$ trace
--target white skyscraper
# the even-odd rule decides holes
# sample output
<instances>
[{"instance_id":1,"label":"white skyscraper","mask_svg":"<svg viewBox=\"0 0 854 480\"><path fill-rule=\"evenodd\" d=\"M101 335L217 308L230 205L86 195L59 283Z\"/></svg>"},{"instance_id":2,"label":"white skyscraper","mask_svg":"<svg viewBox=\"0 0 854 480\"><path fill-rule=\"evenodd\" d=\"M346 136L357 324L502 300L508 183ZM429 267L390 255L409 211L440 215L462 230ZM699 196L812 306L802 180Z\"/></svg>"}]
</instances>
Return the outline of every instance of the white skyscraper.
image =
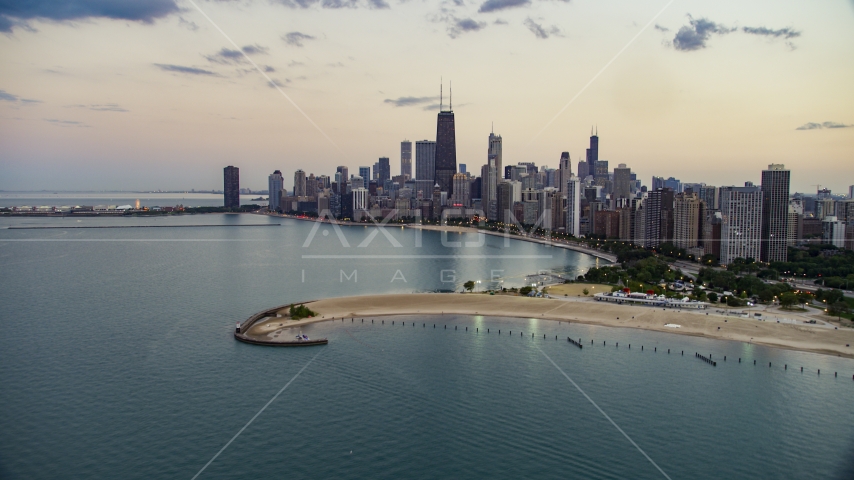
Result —
<instances>
[{"instance_id":1,"label":"white skyscraper","mask_svg":"<svg viewBox=\"0 0 854 480\"><path fill-rule=\"evenodd\" d=\"M751 258L759 261L762 233L762 191L760 187L752 186L748 187L721 187L721 248L720 263L728 264L737 258Z\"/></svg>"},{"instance_id":2,"label":"white skyscraper","mask_svg":"<svg viewBox=\"0 0 854 480\"><path fill-rule=\"evenodd\" d=\"M576 237L580 236L580 220L581 212L580 208L581 202L581 188L580 178L575 176L570 176L566 183L566 233Z\"/></svg>"}]
</instances>

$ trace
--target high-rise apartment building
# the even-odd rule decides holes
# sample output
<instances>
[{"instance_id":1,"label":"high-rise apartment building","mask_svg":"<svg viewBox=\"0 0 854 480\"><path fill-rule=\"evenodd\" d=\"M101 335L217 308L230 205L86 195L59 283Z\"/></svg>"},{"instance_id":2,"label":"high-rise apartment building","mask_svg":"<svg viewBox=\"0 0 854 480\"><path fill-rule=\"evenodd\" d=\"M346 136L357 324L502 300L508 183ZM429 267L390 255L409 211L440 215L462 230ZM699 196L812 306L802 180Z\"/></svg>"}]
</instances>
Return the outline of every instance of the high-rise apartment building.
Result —
<instances>
[{"instance_id":1,"label":"high-rise apartment building","mask_svg":"<svg viewBox=\"0 0 854 480\"><path fill-rule=\"evenodd\" d=\"M481 207L485 214L488 220L493 221L498 218L497 201L497 189L499 181L498 175L498 171L495 164L496 160L495 156L490 154L488 157L488 163L481 168Z\"/></svg>"},{"instance_id":2,"label":"high-rise apartment building","mask_svg":"<svg viewBox=\"0 0 854 480\"><path fill-rule=\"evenodd\" d=\"M737 258L751 259L759 259L761 251L762 227L762 191L760 187L750 186L743 187L721 187L721 241L720 262L727 265Z\"/></svg>"},{"instance_id":3,"label":"high-rise apartment building","mask_svg":"<svg viewBox=\"0 0 854 480\"><path fill-rule=\"evenodd\" d=\"M619 164L619 166L614 169L613 190L613 198L624 198L626 199L631 198L631 170L624 164Z\"/></svg>"},{"instance_id":4,"label":"high-rise apartment building","mask_svg":"<svg viewBox=\"0 0 854 480\"><path fill-rule=\"evenodd\" d=\"M318 189L318 180L312 172L306 179L306 195L309 197L317 197Z\"/></svg>"},{"instance_id":5,"label":"high-rise apartment building","mask_svg":"<svg viewBox=\"0 0 854 480\"><path fill-rule=\"evenodd\" d=\"M702 238L701 233L702 220L703 216L702 207L702 203L696 193L688 194L687 193L675 194L674 203L674 244L677 248L688 249L697 247Z\"/></svg>"},{"instance_id":6,"label":"high-rise apartment building","mask_svg":"<svg viewBox=\"0 0 854 480\"><path fill-rule=\"evenodd\" d=\"M653 191L665 188L665 179L662 177L653 176L652 179L650 190Z\"/></svg>"},{"instance_id":7,"label":"high-rise apartment building","mask_svg":"<svg viewBox=\"0 0 854 480\"><path fill-rule=\"evenodd\" d=\"M268 180L268 209L271 211L275 211L279 209L283 191L283 177L280 170L275 170L273 174L269 175Z\"/></svg>"},{"instance_id":8,"label":"high-rise apartment building","mask_svg":"<svg viewBox=\"0 0 854 480\"><path fill-rule=\"evenodd\" d=\"M453 176L453 186L452 205L454 206L471 207L471 183L469 175L465 173L458 173Z\"/></svg>"},{"instance_id":9,"label":"high-rise apartment building","mask_svg":"<svg viewBox=\"0 0 854 480\"><path fill-rule=\"evenodd\" d=\"M848 199L854 199L854 185L850 186L849 187Z\"/></svg>"},{"instance_id":10,"label":"high-rise apartment building","mask_svg":"<svg viewBox=\"0 0 854 480\"><path fill-rule=\"evenodd\" d=\"M360 166L358 170L359 170L359 176L363 178L364 179L366 183L373 179L371 175L371 167L365 166Z\"/></svg>"},{"instance_id":11,"label":"high-rise apartment building","mask_svg":"<svg viewBox=\"0 0 854 480\"><path fill-rule=\"evenodd\" d=\"M822 243L835 246L840 249L845 248L845 234L846 226L844 222L839 220L836 216L826 216L822 221Z\"/></svg>"},{"instance_id":12,"label":"high-rise apartment building","mask_svg":"<svg viewBox=\"0 0 854 480\"><path fill-rule=\"evenodd\" d=\"M435 182L435 166L436 142L427 140L416 141L415 159L416 179L416 191L422 191L425 198L432 196L433 189Z\"/></svg>"},{"instance_id":13,"label":"high-rise apartment building","mask_svg":"<svg viewBox=\"0 0 854 480\"><path fill-rule=\"evenodd\" d=\"M293 197L302 197L306 196L306 173L301 169L297 169L294 175Z\"/></svg>"},{"instance_id":14,"label":"high-rise apartment building","mask_svg":"<svg viewBox=\"0 0 854 480\"><path fill-rule=\"evenodd\" d=\"M581 202L581 185L579 177L570 176L565 187L566 195L566 221L565 223L566 233L576 237L580 236Z\"/></svg>"},{"instance_id":15,"label":"high-rise apartment building","mask_svg":"<svg viewBox=\"0 0 854 480\"><path fill-rule=\"evenodd\" d=\"M405 175L412 179L412 142L407 140L401 141L401 175Z\"/></svg>"},{"instance_id":16,"label":"high-rise apartment building","mask_svg":"<svg viewBox=\"0 0 854 480\"><path fill-rule=\"evenodd\" d=\"M644 246L647 248L653 248L657 247L662 243L670 242L673 238L673 217L674 191L667 188L663 188L649 192L644 203L645 219L645 235Z\"/></svg>"},{"instance_id":17,"label":"high-rise apartment building","mask_svg":"<svg viewBox=\"0 0 854 480\"><path fill-rule=\"evenodd\" d=\"M346 191L346 185L349 179L349 171L348 167L344 166L338 166L336 170L336 181L338 184L339 195L343 195Z\"/></svg>"},{"instance_id":18,"label":"high-rise apartment building","mask_svg":"<svg viewBox=\"0 0 854 480\"><path fill-rule=\"evenodd\" d=\"M440 191L447 192L449 196L453 194L453 175L457 173L455 134L455 118L451 105L448 110L440 110L437 117L437 126L435 158L435 182L440 186Z\"/></svg>"},{"instance_id":19,"label":"high-rise apartment building","mask_svg":"<svg viewBox=\"0 0 854 480\"><path fill-rule=\"evenodd\" d=\"M239 208L240 204L239 191L239 168L232 166L228 166L224 168L224 207L229 208Z\"/></svg>"},{"instance_id":20,"label":"high-rise apartment building","mask_svg":"<svg viewBox=\"0 0 854 480\"><path fill-rule=\"evenodd\" d=\"M763 170L761 176L761 188L763 196L762 229L762 243L760 258L763 262L787 262L787 245L789 208L790 171L785 169L784 164L770 164L767 170Z\"/></svg>"}]
</instances>

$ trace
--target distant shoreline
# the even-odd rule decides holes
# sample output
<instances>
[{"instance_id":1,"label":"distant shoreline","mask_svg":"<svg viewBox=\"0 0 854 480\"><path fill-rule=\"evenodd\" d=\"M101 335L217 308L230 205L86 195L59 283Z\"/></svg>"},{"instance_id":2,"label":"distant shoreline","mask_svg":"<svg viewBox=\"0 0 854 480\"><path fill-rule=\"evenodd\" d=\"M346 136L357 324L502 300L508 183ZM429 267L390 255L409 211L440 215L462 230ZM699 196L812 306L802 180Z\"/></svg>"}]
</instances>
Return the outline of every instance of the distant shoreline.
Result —
<instances>
[{"instance_id":1,"label":"distant shoreline","mask_svg":"<svg viewBox=\"0 0 854 480\"><path fill-rule=\"evenodd\" d=\"M281 330L321 322L345 319L367 319L385 316L401 316L438 317L445 315L487 316L514 318L525 321L532 318L622 328L632 328L663 333L711 338L842 357L854 359L854 348L845 346L854 344L854 329L835 329L810 325L780 323L724 316L706 311L697 312L624 305L607 304L584 298L577 300L537 298L503 295L474 294L389 294L333 298L303 302L319 316L290 322L286 317L287 308L269 309L254 315L255 321L244 333L250 337L263 338ZM271 316L278 314L284 317Z\"/></svg>"},{"instance_id":2,"label":"distant shoreline","mask_svg":"<svg viewBox=\"0 0 854 480\"><path fill-rule=\"evenodd\" d=\"M488 230L483 230L472 227L466 227L439 225L391 224L380 224L340 221L336 220L335 224L342 226L350 226L373 227L380 226L410 228L432 231L440 231L452 233L461 233L482 234L500 237L505 237L505 233ZM601 252L567 242L548 241L541 239L518 235L508 234L506 238L540 244L560 248L566 249L589 255L612 263L617 263L617 257L612 254ZM327 219L322 219L306 217L298 217L281 214L268 214L266 215L274 217L291 219L301 221L319 222L329 224L333 223Z\"/></svg>"}]
</instances>

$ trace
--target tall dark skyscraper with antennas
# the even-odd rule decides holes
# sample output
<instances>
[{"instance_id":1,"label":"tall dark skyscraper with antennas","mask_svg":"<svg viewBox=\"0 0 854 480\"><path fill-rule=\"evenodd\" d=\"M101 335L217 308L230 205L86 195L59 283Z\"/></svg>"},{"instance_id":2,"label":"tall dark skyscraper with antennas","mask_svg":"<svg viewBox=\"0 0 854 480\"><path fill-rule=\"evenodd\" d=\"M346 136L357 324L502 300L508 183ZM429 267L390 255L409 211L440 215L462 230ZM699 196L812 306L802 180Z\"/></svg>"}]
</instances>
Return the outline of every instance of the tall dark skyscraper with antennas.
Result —
<instances>
[{"instance_id":1,"label":"tall dark skyscraper with antennas","mask_svg":"<svg viewBox=\"0 0 854 480\"><path fill-rule=\"evenodd\" d=\"M447 192L449 199L453 192L453 177L457 170L455 136L455 120L452 108L452 92L448 110L443 110L441 85L440 87L440 111L437 118L436 153L435 156L435 181L439 186L441 191Z\"/></svg>"},{"instance_id":2,"label":"tall dark skyscraper with antennas","mask_svg":"<svg viewBox=\"0 0 854 480\"><path fill-rule=\"evenodd\" d=\"M598 127L596 127L595 134L593 127L591 127L590 146L586 151L586 159L588 166L588 174L593 176L596 171L596 163L599 159L598 150L599 142L598 131Z\"/></svg>"}]
</instances>

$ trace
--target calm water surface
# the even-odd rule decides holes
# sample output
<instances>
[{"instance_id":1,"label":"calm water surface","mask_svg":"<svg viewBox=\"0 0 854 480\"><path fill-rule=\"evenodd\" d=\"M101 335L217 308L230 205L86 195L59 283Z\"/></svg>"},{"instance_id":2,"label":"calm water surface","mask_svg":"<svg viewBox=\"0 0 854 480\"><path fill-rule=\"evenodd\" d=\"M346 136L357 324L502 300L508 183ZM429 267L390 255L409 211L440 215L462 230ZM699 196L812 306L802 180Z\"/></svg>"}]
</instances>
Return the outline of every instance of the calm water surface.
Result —
<instances>
[{"instance_id":1,"label":"calm water surface","mask_svg":"<svg viewBox=\"0 0 854 480\"><path fill-rule=\"evenodd\" d=\"M105 219L0 219L0 317L5 328L0 344L0 478L191 478L314 357L313 361L198 478L566 478L665 478L547 358L551 358L670 478L844 478L854 453L854 360L667 334L531 320L457 316L384 318L385 323L329 322L304 328L306 334L331 338L327 348L275 349L239 344L230 336L234 323L263 308L303 299L384 292L454 290L467 280L489 281L495 270L505 285L522 285L525 275L546 269L577 276L597 262L575 252L489 237L481 247L444 248L440 233L389 229L398 246L372 228L342 228L347 247L329 227L317 229L305 248L315 224L250 215L202 215L167 218ZM179 225L172 228L9 230L2 227L27 224L32 226L131 225ZM713 368L692 357L695 350L729 360ZM262 227L183 227L192 224L281 224ZM566 336L595 342L581 350L566 343ZM475 235L449 235L446 241L478 241ZM461 257L471 254L515 257L482 259Z\"/></svg>"}]
</instances>

